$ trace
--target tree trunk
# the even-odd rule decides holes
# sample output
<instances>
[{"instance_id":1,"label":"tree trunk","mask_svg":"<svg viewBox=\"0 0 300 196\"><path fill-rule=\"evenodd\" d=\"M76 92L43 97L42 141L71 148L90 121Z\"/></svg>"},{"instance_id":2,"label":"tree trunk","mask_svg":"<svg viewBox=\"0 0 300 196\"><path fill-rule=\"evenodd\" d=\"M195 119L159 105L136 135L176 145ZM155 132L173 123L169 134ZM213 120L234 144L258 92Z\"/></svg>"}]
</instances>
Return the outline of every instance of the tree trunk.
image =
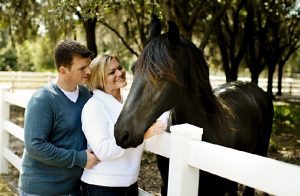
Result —
<instances>
[{"instance_id":1,"label":"tree trunk","mask_svg":"<svg viewBox=\"0 0 300 196\"><path fill-rule=\"evenodd\" d=\"M273 96L273 90L272 92L273 88L273 77L275 70L276 65L269 65L268 68L268 82L267 89L267 93Z\"/></svg>"},{"instance_id":2,"label":"tree trunk","mask_svg":"<svg viewBox=\"0 0 300 196\"><path fill-rule=\"evenodd\" d=\"M221 58L223 66L223 69L225 73L226 78L226 82L234 81L231 78L230 68L230 64L228 54L226 47L226 45L224 35L222 31L221 25L220 21L218 21L217 26L217 33L218 45L221 55L222 58Z\"/></svg>"},{"instance_id":3,"label":"tree trunk","mask_svg":"<svg viewBox=\"0 0 300 196\"><path fill-rule=\"evenodd\" d=\"M281 96L282 96L282 82L283 68L283 64L281 63L279 63L278 70L278 84L277 88L278 90L276 94L276 95Z\"/></svg>"},{"instance_id":4,"label":"tree trunk","mask_svg":"<svg viewBox=\"0 0 300 196\"><path fill-rule=\"evenodd\" d=\"M96 18L90 18L84 21L83 22L84 27L86 34L87 48L94 53L94 56L97 56L97 52L96 39L95 31L96 27L96 22L97 22Z\"/></svg>"},{"instance_id":5,"label":"tree trunk","mask_svg":"<svg viewBox=\"0 0 300 196\"><path fill-rule=\"evenodd\" d=\"M258 84L259 73L260 72L256 70L252 70L251 73L251 82L257 84Z\"/></svg>"}]
</instances>

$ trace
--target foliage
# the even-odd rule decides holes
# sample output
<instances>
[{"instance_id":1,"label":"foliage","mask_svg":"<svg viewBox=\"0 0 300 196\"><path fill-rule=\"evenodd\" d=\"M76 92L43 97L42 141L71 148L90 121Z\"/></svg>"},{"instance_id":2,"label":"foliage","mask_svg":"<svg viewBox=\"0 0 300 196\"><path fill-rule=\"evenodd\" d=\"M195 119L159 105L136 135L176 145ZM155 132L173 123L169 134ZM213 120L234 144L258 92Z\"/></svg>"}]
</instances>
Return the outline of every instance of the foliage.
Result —
<instances>
[{"instance_id":1,"label":"foliage","mask_svg":"<svg viewBox=\"0 0 300 196\"><path fill-rule=\"evenodd\" d=\"M291 103L275 102L274 107L274 111L275 111L274 115L273 128L273 132L277 134L278 134L283 131L293 131L300 132L300 104Z\"/></svg>"},{"instance_id":2,"label":"foliage","mask_svg":"<svg viewBox=\"0 0 300 196\"><path fill-rule=\"evenodd\" d=\"M0 30L0 48L4 48L8 45L9 35L7 30L5 29L1 30L1 27Z\"/></svg>"},{"instance_id":3,"label":"foliage","mask_svg":"<svg viewBox=\"0 0 300 196\"><path fill-rule=\"evenodd\" d=\"M7 45L7 47L0 50L0 71L51 71L55 69L53 57L53 49L49 48L49 41L46 37L42 39L40 39L36 42L31 43L29 40L25 41L21 44L17 44L14 49L11 45Z\"/></svg>"},{"instance_id":4,"label":"foliage","mask_svg":"<svg viewBox=\"0 0 300 196\"><path fill-rule=\"evenodd\" d=\"M15 49L9 46L0 50L0 71L16 71L17 69L17 53Z\"/></svg>"},{"instance_id":5,"label":"foliage","mask_svg":"<svg viewBox=\"0 0 300 196\"><path fill-rule=\"evenodd\" d=\"M40 23L39 25L40 4L35 0L1 0L0 7L1 12L0 17L0 29L8 29L11 37L12 43L13 48L16 43L21 43L26 40L30 38L34 38L37 34L38 30Z\"/></svg>"},{"instance_id":6,"label":"foliage","mask_svg":"<svg viewBox=\"0 0 300 196\"><path fill-rule=\"evenodd\" d=\"M300 50L297 50L297 52L293 54L293 55L289 61L290 66L291 64L290 70L287 70L289 74L290 73L298 73L299 75L300 71Z\"/></svg>"},{"instance_id":7,"label":"foliage","mask_svg":"<svg viewBox=\"0 0 300 196\"><path fill-rule=\"evenodd\" d=\"M49 47L50 44L51 46L51 42L49 38L50 37L42 37L38 39L37 40L36 42L32 44L32 50L31 48L32 53L34 53L33 59L34 65L37 71L52 71L56 69L54 61L54 52L52 47Z\"/></svg>"},{"instance_id":8,"label":"foliage","mask_svg":"<svg viewBox=\"0 0 300 196\"><path fill-rule=\"evenodd\" d=\"M290 40L299 40L299 30L291 37L291 29L299 27L299 13L294 10L293 15L286 16L287 11L293 7L296 0L280 1L269 0L265 1L237 0L233 1L227 0L200 1L194 0L187 1L183 0L145 0L141 1L133 0L102 0L98 1L90 0L0 0L0 47L5 49L9 43L14 48L20 44L26 48L22 43L28 41L33 45L25 50L32 53L29 58L22 57L20 61L29 60L28 65L34 66L30 70L53 69L52 53L55 46L60 39L75 39L86 44L92 50L100 54L110 52L119 55L120 59L124 59L126 65L130 66L132 62L139 54L143 48L147 38L148 26L151 19L151 14L155 13L163 20L163 32L169 19L177 22L182 34L189 39L196 40L202 48L210 52L210 61L223 66L228 75L234 75L241 68L237 66L248 64L259 66L266 64L265 59L258 60L262 50L268 55L261 55L275 60L271 55L278 56L276 52L270 52L266 49L260 49L264 47L274 50L278 47L271 47L279 40L281 46L286 44L287 49L291 48ZM246 42L252 41L252 45L247 44L247 48L251 46L254 60L248 56L248 63L245 59L244 54L250 54L246 49ZM267 24L271 24L274 33L265 28ZM288 57L290 50L284 50L284 56ZM249 19L248 26L245 19ZM266 36L263 40L260 35ZM295 23L290 22L294 18ZM268 19L272 23L267 23ZM252 17L249 16L250 10ZM274 36L274 42L271 41Z\"/></svg>"},{"instance_id":9,"label":"foliage","mask_svg":"<svg viewBox=\"0 0 300 196\"><path fill-rule=\"evenodd\" d=\"M274 106L275 112L274 116L273 129L269 146L268 156L273 158L293 164L300 165L299 159L300 135L300 104L296 102L274 102Z\"/></svg>"},{"instance_id":10,"label":"foliage","mask_svg":"<svg viewBox=\"0 0 300 196\"><path fill-rule=\"evenodd\" d=\"M36 69L36 68L33 62L33 58L32 56L33 54L31 45L29 41L24 41L23 44L21 44L17 45L17 58L18 60L17 65L18 71L35 71Z\"/></svg>"}]
</instances>

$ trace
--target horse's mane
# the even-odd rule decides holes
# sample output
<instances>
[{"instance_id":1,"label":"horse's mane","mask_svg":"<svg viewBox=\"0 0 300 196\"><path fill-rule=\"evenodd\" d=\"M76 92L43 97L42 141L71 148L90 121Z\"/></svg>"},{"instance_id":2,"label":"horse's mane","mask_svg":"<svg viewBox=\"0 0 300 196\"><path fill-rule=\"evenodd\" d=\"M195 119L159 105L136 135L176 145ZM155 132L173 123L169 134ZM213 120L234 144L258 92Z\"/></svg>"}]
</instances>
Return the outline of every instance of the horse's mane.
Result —
<instances>
[{"instance_id":1,"label":"horse's mane","mask_svg":"<svg viewBox=\"0 0 300 196\"><path fill-rule=\"evenodd\" d=\"M207 118L208 118L210 122L214 122L213 126L216 131L221 134L219 131L225 128L232 130L235 130L230 123L229 125L228 117L233 118L233 113L223 100L215 95L211 86L209 76L209 70L207 62L204 56L203 51L194 45L194 43L189 40L182 37L181 42L186 46L188 55L187 59L189 59L188 63L189 71L189 77L187 77L188 81L187 86L194 88L194 92L198 93L199 98L203 100L203 106L207 114Z\"/></svg>"},{"instance_id":2,"label":"horse's mane","mask_svg":"<svg viewBox=\"0 0 300 196\"><path fill-rule=\"evenodd\" d=\"M207 118L213 122L216 130L220 130L225 127L230 127L227 122L225 113L231 115L229 108L223 103L221 99L214 95L209 79L209 71L207 63L202 50L198 48L190 41L181 36L180 37L180 41L177 45L185 48L185 57L184 62L185 67L184 71L186 75L184 80L184 86L189 92L198 94L199 98L203 100L203 105L207 115ZM151 81L161 80L164 79L171 80L179 83L176 78L174 71L175 61L170 53L170 49L175 50L169 41L167 34L163 34L154 38L148 42L135 65L135 70Z\"/></svg>"},{"instance_id":3,"label":"horse's mane","mask_svg":"<svg viewBox=\"0 0 300 196\"><path fill-rule=\"evenodd\" d=\"M152 81L165 79L169 80L176 81L176 78L174 72L173 66L174 62L173 58L169 55L167 44L168 46L168 41L166 35L162 35L160 36L155 38L148 43L145 47L139 58L135 64L135 71L145 75L144 76L148 79Z\"/></svg>"}]
</instances>

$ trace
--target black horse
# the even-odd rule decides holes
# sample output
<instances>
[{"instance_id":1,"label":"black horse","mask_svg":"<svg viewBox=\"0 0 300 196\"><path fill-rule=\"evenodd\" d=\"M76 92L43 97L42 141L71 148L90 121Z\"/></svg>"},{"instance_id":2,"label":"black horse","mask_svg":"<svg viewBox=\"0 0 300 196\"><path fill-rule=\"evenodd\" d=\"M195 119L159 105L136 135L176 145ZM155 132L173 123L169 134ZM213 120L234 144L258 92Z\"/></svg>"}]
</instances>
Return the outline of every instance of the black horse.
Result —
<instances>
[{"instance_id":1,"label":"black horse","mask_svg":"<svg viewBox=\"0 0 300 196\"><path fill-rule=\"evenodd\" d=\"M202 51L191 42L180 35L176 24L169 21L169 31L161 35L160 21L156 18L152 23L147 44L135 64L135 73L132 85L122 111L115 125L115 136L117 144L124 148L135 147L143 142L144 131L165 111L172 110L172 125L186 123L204 128L203 140L212 143L260 155L266 157L272 128L273 112L274 114L272 98L254 83L236 82L226 83L213 91L210 83L208 66ZM222 178L205 172L200 171L199 195L237 195L237 183ZM168 159L158 156L158 166L163 180L162 195L166 195L168 176ZM254 195L254 189L247 187L244 191L244 195Z\"/></svg>"}]
</instances>

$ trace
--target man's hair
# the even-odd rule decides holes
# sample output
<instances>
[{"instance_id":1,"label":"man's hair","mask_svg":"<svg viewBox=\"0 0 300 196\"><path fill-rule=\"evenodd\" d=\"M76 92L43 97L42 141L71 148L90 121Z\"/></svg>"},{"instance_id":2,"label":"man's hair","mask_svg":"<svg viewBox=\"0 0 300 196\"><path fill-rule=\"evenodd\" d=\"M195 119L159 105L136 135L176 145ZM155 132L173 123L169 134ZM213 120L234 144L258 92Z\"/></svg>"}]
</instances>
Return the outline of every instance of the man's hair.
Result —
<instances>
[{"instance_id":1,"label":"man's hair","mask_svg":"<svg viewBox=\"0 0 300 196\"><path fill-rule=\"evenodd\" d=\"M83 45L76 41L70 40L64 40L58 44L55 50L55 60L56 68L59 69L59 67L63 66L67 68L69 68L71 67L74 56L77 56L83 58L88 58L92 59L92 52L89 50Z\"/></svg>"}]
</instances>

